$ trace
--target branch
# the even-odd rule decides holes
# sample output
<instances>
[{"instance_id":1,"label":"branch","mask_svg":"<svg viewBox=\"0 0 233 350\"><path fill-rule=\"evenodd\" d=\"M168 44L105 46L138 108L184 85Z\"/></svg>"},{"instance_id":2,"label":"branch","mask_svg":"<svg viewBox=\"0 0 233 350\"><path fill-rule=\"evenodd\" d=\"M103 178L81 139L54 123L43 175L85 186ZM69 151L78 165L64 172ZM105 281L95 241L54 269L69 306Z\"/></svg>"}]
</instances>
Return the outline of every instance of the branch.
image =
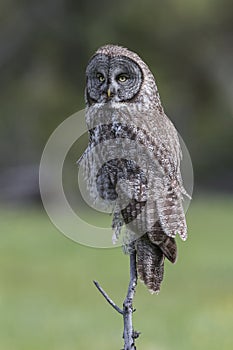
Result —
<instances>
[{"instance_id":1,"label":"branch","mask_svg":"<svg viewBox=\"0 0 233 350\"><path fill-rule=\"evenodd\" d=\"M135 339L138 338L140 333L134 331L133 326L132 319L132 315L134 311L133 306L133 299L135 292L137 284L137 279L136 258L136 252L134 249L130 254L130 281L129 283L127 295L124 302L123 307L124 330L123 339L124 337L124 350L132 350L136 349L135 343Z\"/></svg>"},{"instance_id":2,"label":"branch","mask_svg":"<svg viewBox=\"0 0 233 350\"><path fill-rule=\"evenodd\" d=\"M104 297L109 304L119 313L123 315L124 327L123 337L124 339L124 350L136 350L135 339L139 337L139 332L134 331L133 327L132 316L134 311L133 306L133 300L137 284L137 280L136 257L136 252L134 248L130 254L130 279L127 294L123 304L123 310L118 307L96 281L93 281L95 285L100 292Z\"/></svg>"},{"instance_id":3,"label":"branch","mask_svg":"<svg viewBox=\"0 0 233 350\"><path fill-rule=\"evenodd\" d=\"M93 281L93 282L97 288L107 301L117 312L123 315L123 310L120 309L112 300L102 288L97 281Z\"/></svg>"}]
</instances>

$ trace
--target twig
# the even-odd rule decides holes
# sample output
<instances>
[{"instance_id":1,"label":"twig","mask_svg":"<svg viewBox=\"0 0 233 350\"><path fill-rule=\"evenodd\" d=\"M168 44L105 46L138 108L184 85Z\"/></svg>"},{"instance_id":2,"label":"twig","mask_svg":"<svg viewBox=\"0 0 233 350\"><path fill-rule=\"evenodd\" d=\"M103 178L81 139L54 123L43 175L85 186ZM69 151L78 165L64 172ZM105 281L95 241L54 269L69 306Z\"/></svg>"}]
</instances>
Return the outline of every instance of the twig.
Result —
<instances>
[{"instance_id":1,"label":"twig","mask_svg":"<svg viewBox=\"0 0 233 350\"><path fill-rule=\"evenodd\" d=\"M95 285L100 292L111 306L119 313L123 315L123 310L120 309L107 294L102 288L97 281L93 281Z\"/></svg>"},{"instance_id":2,"label":"twig","mask_svg":"<svg viewBox=\"0 0 233 350\"><path fill-rule=\"evenodd\" d=\"M130 254L130 279L127 294L123 304L123 310L118 307L101 287L97 281L93 281L95 285L100 292L111 306L119 313L123 315L124 327L123 337L124 339L124 350L136 350L135 339L139 337L139 332L134 331L133 327L132 316L135 309L133 309L133 299L135 292L137 284L137 280L136 257L136 253L134 248Z\"/></svg>"}]
</instances>

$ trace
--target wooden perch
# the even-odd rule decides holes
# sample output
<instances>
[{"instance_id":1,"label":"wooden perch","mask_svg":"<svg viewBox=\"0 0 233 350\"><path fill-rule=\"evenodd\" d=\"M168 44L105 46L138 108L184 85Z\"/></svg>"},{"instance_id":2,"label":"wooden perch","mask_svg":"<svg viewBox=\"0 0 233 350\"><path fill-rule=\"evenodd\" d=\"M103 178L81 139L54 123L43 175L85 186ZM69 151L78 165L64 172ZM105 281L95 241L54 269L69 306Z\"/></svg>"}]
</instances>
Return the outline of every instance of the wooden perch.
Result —
<instances>
[{"instance_id":1,"label":"wooden perch","mask_svg":"<svg viewBox=\"0 0 233 350\"><path fill-rule=\"evenodd\" d=\"M133 330L133 326L132 317L134 311L133 306L133 300L137 284L137 280L136 257L136 253L134 249L130 254L130 279L127 294L123 304L123 310L117 306L102 288L98 282L94 281L94 283L97 288L104 297L109 304L119 313L123 316L124 326L123 339L124 337L124 350L136 350L135 339L139 337L140 333Z\"/></svg>"}]
</instances>

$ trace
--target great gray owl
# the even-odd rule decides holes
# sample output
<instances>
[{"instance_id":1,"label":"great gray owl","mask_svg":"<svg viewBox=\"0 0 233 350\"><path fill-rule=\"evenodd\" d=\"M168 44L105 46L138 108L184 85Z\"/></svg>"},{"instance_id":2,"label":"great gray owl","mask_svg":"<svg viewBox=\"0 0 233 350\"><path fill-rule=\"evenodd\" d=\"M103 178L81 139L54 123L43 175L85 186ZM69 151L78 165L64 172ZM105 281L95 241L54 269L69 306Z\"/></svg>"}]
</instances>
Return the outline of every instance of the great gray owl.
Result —
<instances>
[{"instance_id":1,"label":"great gray owl","mask_svg":"<svg viewBox=\"0 0 233 350\"><path fill-rule=\"evenodd\" d=\"M187 230L182 203L184 191L180 169L181 151L177 131L165 114L161 103L155 80L147 65L142 61L138 55L125 48L114 45L107 45L98 49L89 62L86 71L86 121L89 132L89 146L81 158L86 160L86 175L87 185L95 202L100 201L113 204L113 217L112 226L115 232L113 238L118 239L122 227L125 227L125 237L124 242L126 249L135 249L137 257L137 268L139 276L151 292L159 292L163 277L165 257L174 264L177 257L177 249L174 235L179 234L184 241L187 237Z\"/></svg>"}]
</instances>

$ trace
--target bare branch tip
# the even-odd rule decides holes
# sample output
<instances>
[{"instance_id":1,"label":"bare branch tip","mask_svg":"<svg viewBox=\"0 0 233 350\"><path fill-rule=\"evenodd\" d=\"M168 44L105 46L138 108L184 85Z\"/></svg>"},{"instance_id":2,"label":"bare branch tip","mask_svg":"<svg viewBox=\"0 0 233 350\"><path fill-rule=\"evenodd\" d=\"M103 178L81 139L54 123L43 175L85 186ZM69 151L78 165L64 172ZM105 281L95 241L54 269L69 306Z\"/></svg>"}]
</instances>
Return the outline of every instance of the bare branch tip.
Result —
<instances>
[{"instance_id":1,"label":"bare branch tip","mask_svg":"<svg viewBox=\"0 0 233 350\"><path fill-rule=\"evenodd\" d=\"M97 281L93 280L93 284L94 283L96 287L103 296L108 303L119 313L122 315L123 315L123 310L118 307L115 303L108 295L99 284Z\"/></svg>"}]
</instances>

